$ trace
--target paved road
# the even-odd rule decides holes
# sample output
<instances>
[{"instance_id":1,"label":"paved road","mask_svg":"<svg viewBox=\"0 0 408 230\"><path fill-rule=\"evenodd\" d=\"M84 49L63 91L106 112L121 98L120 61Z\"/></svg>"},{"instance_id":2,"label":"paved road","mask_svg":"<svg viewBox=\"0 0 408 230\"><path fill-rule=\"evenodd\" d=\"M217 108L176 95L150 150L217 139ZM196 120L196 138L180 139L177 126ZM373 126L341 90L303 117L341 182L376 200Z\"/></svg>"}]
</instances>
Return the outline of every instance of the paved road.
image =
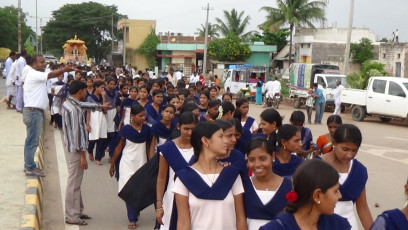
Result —
<instances>
[{"instance_id":1,"label":"paved road","mask_svg":"<svg viewBox=\"0 0 408 230\"><path fill-rule=\"evenodd\" d=\"M65 226L63 222L63 206L62 199L66 180L65 153L63 149L59 130L54 130L49 126L46 135L46 167L45 171L47 174L44 191L45 201L44 206L43 229L69 229L127 229L127 220L124 202L117 195L117 182L108 176L108 168L107 159L103 159L104 165L98 166L91 162L89 168L85 174L83 184L83 194L86 213L92 216L92 220L88 221L89 226L79 228L71 226ZM403 186L407 179L408 173L408 160L407 137L408 127L396 122L385 124L376 119L367 119L363 122L353 122L349 114L343 114L343 122L356 124L361 130L363 134L363 144L356 158L368 168L369 178L367 188L368 203L374 218L384 210L394 208L401 208L405 203L403 191ZM153 207L148 207L141 215L138 225L138 229L153 229L154 223L154 212ZM284 118L284 123L288 123L290 115L294 109L287 105L281 105L279 111ZM326 133L327 129L325 125L309 125L316 139L319 135ZM250 104L250 114L258 120L263 109L258 105ZM323 121L331 114L325 113ZM378 208L374 207L375 202L379 204Z\"/></svg>"}]
</instances>

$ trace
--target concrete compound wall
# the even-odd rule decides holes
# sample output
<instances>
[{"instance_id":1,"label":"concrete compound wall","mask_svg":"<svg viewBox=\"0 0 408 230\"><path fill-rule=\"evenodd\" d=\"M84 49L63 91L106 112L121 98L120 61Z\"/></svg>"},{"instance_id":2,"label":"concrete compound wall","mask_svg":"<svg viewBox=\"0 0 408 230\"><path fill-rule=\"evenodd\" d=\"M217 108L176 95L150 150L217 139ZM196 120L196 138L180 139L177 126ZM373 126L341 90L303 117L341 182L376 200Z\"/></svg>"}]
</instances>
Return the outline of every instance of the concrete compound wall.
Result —
<instances>
[{"instance_id":1,"label":"concrete compound wall","mask_svg":"<svg viewBox=\"0 0 408 230\"><path fill-rule=\"evenodd\" d=\"M20 230L40 230L42 222L42 215L43 193L43 178L41 177L29 176L31 177L27 177L26 182L25 203L23 213L22 213ZM44 126L43 126L40 137L39 147L37 149L34 160L40 169L43 170L44 161L43 154L44 150L43 139Z\"/></svg>"}]
</instances>

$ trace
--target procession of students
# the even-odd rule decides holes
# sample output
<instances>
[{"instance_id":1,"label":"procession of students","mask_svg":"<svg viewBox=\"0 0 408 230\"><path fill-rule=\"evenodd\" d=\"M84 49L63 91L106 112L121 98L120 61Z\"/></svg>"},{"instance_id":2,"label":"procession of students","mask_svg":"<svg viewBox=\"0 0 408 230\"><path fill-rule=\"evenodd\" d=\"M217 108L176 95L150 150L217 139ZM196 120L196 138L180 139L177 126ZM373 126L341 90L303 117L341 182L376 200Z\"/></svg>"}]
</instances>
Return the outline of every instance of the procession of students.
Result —
<instances>
[{"instance_id":1,"label":"procession of students","mask_svg":"<svg viewBox=\"0 0 408 230\"><path fill-rule=\"evenodd\" d=\"M367 204L366 196L367 168L355 158L362 141L361 131L356 126L342 123L338 114L327 118L329 134L320 136L316 145L310 129L303 127L305 116L302 111L296 111L291 115L290 124L283 124L283 119L276 109L266 109L257 117L249 117L249 101L244 98L237 99L234 106L231 94L219 95L219 89L207 86L200 81L189 85L186 79L180 79L175 86L167 78L151 79L146 75L137 79L108 73L97 78L91 76L84 79L92 93L88 91L87 101L101 106L85 115L86 128L89 133L88 159L102 165L105 151L109 151L110 176L117 175L119 193L128 183L135 183L131 178L150 160L157 159L158 168L154 179L155 191L145 191L155 195L156 224L152 223L155 229L312 229L358 229L358 218L365 229L407 229L407 208L385 212L374 222ZM140 211L132 203L126 202L129 229L136 229ZM353 215L355 206L358 216ZM408 194L408 184L404 190Z\"/></svg>"}]
</instances>

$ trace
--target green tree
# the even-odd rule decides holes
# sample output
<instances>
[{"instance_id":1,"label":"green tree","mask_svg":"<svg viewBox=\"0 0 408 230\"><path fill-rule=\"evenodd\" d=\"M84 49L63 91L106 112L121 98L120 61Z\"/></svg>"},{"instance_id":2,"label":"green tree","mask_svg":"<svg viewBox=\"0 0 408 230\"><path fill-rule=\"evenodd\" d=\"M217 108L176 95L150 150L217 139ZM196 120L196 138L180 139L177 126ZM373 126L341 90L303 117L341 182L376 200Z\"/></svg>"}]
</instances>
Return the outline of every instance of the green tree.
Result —
<instances>
[{"instance_id":1,"label":"green tree","mask_svg":"<svg viewBox=\"0 0 408 230\"><path fill-rule=\"evenodd\" d=\"M386 42L390 41L386 38L382 38L382 39L377 42Z\"/></svg>"},{"instance_id":2,"label":"green tree","mask_svg":"<svg viewBox=\"0 0 408 230\"><path fill-rule=\"evenodd\" d=\"M27 38L24 44L24 49L28 52L26 53L30 56L33 56L35 54L34 47L30 41L30 40L31 39Z\"/></svg>"},{"instance_id":3,"label":"green tree","mask_svg":"<svg viewBox=\"0 0 408 230\"><path fill-rule=\"evenodd\" d=\"M17 17L18 13L18 9L13 6L6 6L0 8L0 47L6 47L12 50L17 51L18 47L18 29L17 27L18 23L18 19ZM21 37L24 42L31 33L35 38L35 33L31 28L26 25L25 20L27 14L22 12L22 18L21 23L22 33Z\"/></svg>"},{"instance_id":4,"label":"green tree","mask_svg":"<svg viewBox=\"0 0 408 230\"><path fill-rule=\"evenodd\" d=\"M355 62L362 64L366 61L372 59L373 57L373 53L374 47L371 40L367 38L362 38L359 43L352 43L350 47L350 54Z\"/></svg>"},{"instance_id":5,"label":"green tree","mask_svg":"<svg viewBox=\"0 0 408 230\"><path fill-rule=\"evenodd\" d=\"M384 64L383 64L376 62L365 61L362 65L362 69L360 73L360 74L355 73L349 76L347 80L350 87L353 88L360 89L364 89L366 88L368 83L368 79L373 76L388 76L388 74L384 69Z\"/></svg>"},{"instance_id":6,"label":"green tree","mask_svg":"<svg viewBox=\"0 0 408 230\"><path fill-rule=\"evenodd\" d=\"M114 34L111 34L111 26L112 14L113 16L113 25L117 25L118 19L123 16L117 13L117 6L113 5L103 5L92 1L78 4L67 4L52 13L53 19L48 22L44 29L43 36L43 43L47 52L60 57L63 52L62 47L66 41L72 38L76 35L85 42L88 49L87 52L88 57L95 57L97 63L111 51L111 39L120 39L119 35L123 34L114 29Z\"/></svg>"},{"instance_id":7,"label":"green tree","mask_svg":"<svg viewBox=\"0 0 408 230\"><path fill-rule=\"evenodd\" d=\"M208 36L211 37L219 37L219 34L217 30L217 25L216 25L209 23L208 24ZM199 34L200 37L204 37L205 35L205 25L201 24L201 28L197 28L197 30Z\"/></svg>"},{"instance_id":8,"label":"green tree","mask_svg":"<svg viewBox=\"0 0 408 230\"><path fill-rule=\"evenodd\" d=\"M229 34L226 38L214 40L209 43L207 51L209 56L214 59L220 61L244 61L251 56L251 51L248 44L242 44L239 38L235 35Z\"/></svg>"},{"instance_id":9,"label":"green tree","mask_svg":"<svg viewBox=\"0 0 408 230\"><path fill-rule=\"evenodd\" d=\"M268 30L263 31L262 36L258 33L252 34L254 35L250 37L251 42L258 42L256 41L264 42L265 45L277 45L277 52L278 52L284 48L287 44L288 43L287 38L290 34L289 29L285 28L286 29L279 29L278 31L274 32L266 31Z\"/></svg>"},{"instance_id":10,"label":"green tree","mask_svg":"<svg viewBox=\"0 0 408 230\"><path fill-rule=\"evenodd\" d=\"M273 31L285 25L289 25L290 35L290 41L289 54L293 53L292 52L292 40L293 30L295 26L303 26L307 27L314 28L313 21L325 20L323 8L326 4L320 1L316 1L308 2L308 0L276 0L278 8L269 7L265 6L260 9L267 12L266 21L259 26L264 30L268 30ZM289 63L291 63L291 55L289 55Z\"/></svg>"},{"instance_id":11,"label":"green tree","mask_svg":"<svg viewBox=\"0 0 408 230\"><path fill-rule=\"evenodd\" d=\"M150 68L154 68L152 67L156 66L157 46L160 42L160 39L155 35L154 31L149 35L148 35L144 41L140 46L137 52L141 53L142 54L146 57L147 63Z\"/></svg>"},{"instance_id":12,"label":"green tree","mask_svg":"<svg viewBox=\"0 0 408 230\"><path fill-rule=\"evenodd\" d=\"M245 30L249 24L250 18L250 16L248 16L244 17L244 11L243 11L239 13L234 9L232 9L230 13L226 10L222 11L224 12L225 21L224 21L217 17L215 20L216 20L217 24L216 26L219 32L225 37L226 37L230 34L232 34L236 36L241 38L241 40L246 40L254 31L245 32Z\"/></svg>"}]
</instances>

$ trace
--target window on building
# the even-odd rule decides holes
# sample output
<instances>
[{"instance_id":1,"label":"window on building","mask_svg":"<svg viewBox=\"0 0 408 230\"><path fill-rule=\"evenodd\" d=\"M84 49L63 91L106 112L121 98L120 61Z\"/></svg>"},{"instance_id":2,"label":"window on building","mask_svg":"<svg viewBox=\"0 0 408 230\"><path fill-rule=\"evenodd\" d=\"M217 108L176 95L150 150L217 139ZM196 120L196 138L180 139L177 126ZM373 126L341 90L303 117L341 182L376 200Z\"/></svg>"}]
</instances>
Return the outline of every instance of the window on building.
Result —
<instances>
[{"instance_id":1,"label":"window on building","mask_svg":"<svg viewBox=\"0 0 408 230\"><path fill-rule=\"evenodd\" d=\"M404 97L406 96L404 91L403 90L401 86L396 83L392 81L390 81L388 94L393 96L397 96Z\"/></svg>"},{"instance_id":2,"label":"window on building","mask_svg":"<svg viewBox=\"0 0 408 230\"><path fill-rule=\"evenodd\" d=\"M301 44L301 48L303 48L303 44Z\"/></svg>"},{"instance_id":3,"label":"window on building","mask_svg":"<svg viewBox=\"0 0 408 230\"><path fill-rule=\"evenodd\" d=\"M386 53L383 53L383 58L386 58Z\"/></svg>"},{"instance_id":4,"label":"window on building","mask_svg":"<svg viewBox=\"0 0 408 230\"><path fill-rule=\"evenodd\" d=\"M379 93L385 94L386 80L374 80L373 84L373 88L372 86L374 92Z\"/></svg>"},{"instance_id":5,"label":"window on building","mask_svg":"<svg viewBox=\"0 0 408 230\"><path fill-rule=\"evenodd\" d=\"M401 54L399 54L397 56L399 60L401 58Z\"/></svg>"}]
</instances>

